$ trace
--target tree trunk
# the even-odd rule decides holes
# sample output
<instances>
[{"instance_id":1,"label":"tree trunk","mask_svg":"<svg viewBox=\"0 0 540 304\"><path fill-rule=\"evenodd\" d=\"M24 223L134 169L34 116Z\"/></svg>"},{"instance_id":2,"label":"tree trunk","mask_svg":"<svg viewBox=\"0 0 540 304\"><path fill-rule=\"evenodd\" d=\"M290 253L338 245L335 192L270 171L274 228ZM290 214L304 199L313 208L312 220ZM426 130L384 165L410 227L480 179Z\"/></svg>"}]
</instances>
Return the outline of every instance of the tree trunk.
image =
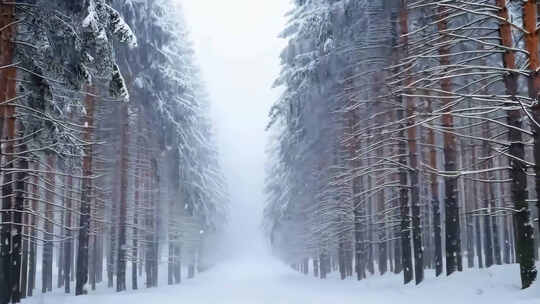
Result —
<instances>
[{"instance_id":1,"label":"tree trunk","mask_svg":"<svg viewBox=\"0 0 540 304\"><path fill-rule=\"evenodd\" d=\"M48 165L46 198L44 218L44 232L45 230L42 260L42 293L51 292L52 290L52 281L53 259L53 240L54 228L53 224L54 218L54 208L56 185L55 181L56 159L56 154L48 154L47 158Z\"/></svg>"},{"instance_id":2,"label":"tree trunk","mask_svg":"<svg viewBox=\"0 0 540 304\"><path fill-rule=\"evenodd\" d=\"M492 204L491 204L494 199L494 194L490 183L484 182L483 196L485 213L483 217L484 221L484 243L485 265L487 269L493 265L493 247L491 217ZM489 159L490 156L489 145L485 140L483 146L483 159ZM486 123L483 132L483 138L490 138L489 123ZM482 177L484 180L488 180L490 176L486 173L482 173ZM490 162L486 161L484 169L488 169L493 166L491 166Z\"/></svg>"},{"instance_id":3,"label":"tree trunk","mask_svg":"<svg viewBox=\"0 0 540 304\"><path fill-rule=\"evenodd\" d=\"M94 227L93 232L94 230L94 234L92 237L92 244L91 249L92 247L91 270L91 274L90 278L91 288L94 292L96 289L97 279L98 257L99 256L98 251L99 250L98 245L98 228ZM98 225L95 221L94 226Z\"/></svg>"},{"instance_id":4,"label":"tree trunk","mask_svg":"<svg viewBox=\"0 0 540 304\"><path fill-rule=\"evenodd\" d=\"M442 244L441 208L440 207L440 195L438 177L437 173L433 172L430 174L431 190L431 199L433 222L434 246L434 257L435 273L437 277L441 275L443 271ZM436 147L436 140L435 131L429 127L427 137L427 143L430 149L429 156L429 163L430 167L435 169L438 168L438 153ZM432 102L428 100L427 111L428 114L433 113Z\"/></svg>"},{"instance_id":5,"label":"tree trunk","mask_svg":"<svg viewBox=\"0 0 540 304\"><path fill-rule=\"evenodd\" d=\"M68 229L65 229L65 233L64 254L64 289L66 294L69 294L71 291L71 263L73 252L73 245L72 240L73 236L70 228L73 226L72 219L72 213L71 209L73 208L72 203L73 181L73 173L72 166L70 163L69 166L66 188L67 188L66 195L66 201L65 224Z\"/></svg>"},{"instance_id":6,"label":"tree trunk","mask_svg":"<svg viewBox=\"0 0 540 304\"><path fill-rule=\"evenodd\" d=\"M180 284L181 282L181 260L182 262L181 255L181 248L180 244L176 244L178 245L174 246L174 251L175 249L174 255L176 258L176 260L174 272L174 279L175 279L174 283L176 284Z\"/></svg>"},{"instance_id":7,"label":"tree trunk","mask_svg":"<svg viewBox=\"0 0 540 304\"><path fill-rule=\"evenodd\" d=\"M400 246L395 247L401 251L401 256L395 259L401 259L400 265L403 270L404 280L404 284L408 284L413 278L413 268L411 252L410 210L409 203L409 199L407 167L407 148L405 143L402 139L398 144L398 151L400 167L399 168L399 194L400 216L400 225L399 232ZM396 111L396 120L400 122L398 126L398 138L405 138L405 126L403 122L405 115L405 102L402 94L395 97L397 106ZM407 4L400 1L400 16L394 15L392 17L393 30L392 43L394 48L398 47L399 33L397 27L399 23L404 17L403 11ZM400 73L397 68L395 73ZM400 54L400 57L404 57L404 54Z\"/></svg>"},{"instance_id":8,"label":"tree trunk","mask_svg":"<svg viewBox=\"0 0 540 304\"><path fill-rule=\"evenodd\" d=\"M444 181L445 185L445 215L446 219L445 223L446 231L446 267L447 275L450 275L461 267L461 248L460 227L459 208L457 192L457 177L445 177ZM444 149L445 171L449 173L455 172L457 168L457 155L456 151L457 145L456 135L453 133L454 125L451 103L452 84L449 78L443 78L441 81L441 88L445 97L444 102L445 112L442 116L442 124L445 130L444 134ZM449 38L444 34L448 28L448 14L445 7L440 6L438 9L438 18L437 23L439 31L441 34L440 44L447 42ZM447 45L443 45L439 48L440 60L440 65L444 67L451 65L449 57L450 51Z\"/></svg>"},{"instance_id":9,"label":"tree trunk","mask_svg":"<svg viewBox=\"0 0 540 304\"><path fill-rule=\"evenodd\" d=\"M473 268L475 264L474 265L475 246L474 223L475 217L470 212L476 208L476 203L478 199L477 195L478 191L476 191L477 183L476 181L472 181L469 183L465 183L466 193L465 192L466 216L467 247L467 254L468 268ZM471 151L470 166L471 164L473 170L479 169L478 168L475 163L477 160L477 149L475 143L471 141L470 145ZM467 153L464 149L462 152L462 158L466 160ZM473 105L469 102L468 106L470 109ZM471 124L470 120L468 123ZM472 135L472 129L471 132Z\"/></svg>"},{"instance_id":10,"label":"tree trunk","mask_svg":"<svg viewBox=\"0 0 540 304\"><path fill-rule=\"evenodd\" d=\"M376 185L379 189L377 194L374 198L375 204L375 216L377 224L377 239L378 243L377 250L378 254L377 261L379 273L383 276L387 271L388 265L387 261L386 238L386 233L385 228L386 224L385 219L385 197L384 182L385 184L384 174L381 172L375 174ZM378 159L384 159L384 149L379 147L376 151L376 155ZM380 123L384 124L384 120L381 120ZM382 134L378 134L378 136L382 136ZM344 279L345 277L341 278Z\"/></svg>"},{"instance_id":11,"label":"tree trunk","mask_svg":"<svg viewBox=\"0 0 540 304\"><path fill-rule=\"evenodd\" d=\"M483 269L484 265L483 259L482 240L482 236L481 223L482 217L480 216L476 216L475 219L475 237L476 253L478 261L478 267ZM476 209L480 209L481 207L481 203L479 199L475 204ZM472 191L478 191L476 188Z\"/></svg>"},{"instance_id":12,"label":"tree trunk","mask_svg":"<svg viewBox=\"0 0 540 304\"><path fill-rule=\"evenodd\" d=\"M23 212L23 241L22 256L21 277L20 275L21 281L20 291L21 293L21 299L27 298L28 282L28 274L29 254L30 238L29 240L30 230L30 215L27 207L20 212ZM30 183L28 173L27 171L23 179L24 185L22 189L24 195L28 197L27 192L28 194L30 189L29 187ZM27 170L29 169L29 164L27 158L21 160L21 167ZM28 198L23 197L23 203L28 202ZM25 151L27 148L24 144L21 150Z\"/></svg>"},{"instance_id":13,"label":"tree trunk","mask_svg":"<svg viewBox=\"0 0 540 304\"><path fill-rule=\"evenodd\" d=\"M0 225L0 303L8 303L12 298L12 289L13 284L12 280L13 274L9 272L12 270L11 237L12 225L8 223L12 222L10 210L12 206L12 200L13 188L12 181L14 180L12 171L8 173L2 172L3 183L2 188L2 206L1 219L4 224ZM13 160L15 132L15 107L6 103L12 100L16 97L16 75L17 71L15 67L9 67L0 69L0 116L0 136L5 142L5 147L0 148L2 149L0 157L5 158L0 160L4 169L13 169ZM8 3L0 4L0 66L4 67L13 64L15 50L15 46L12 42L15 38L16 33L15 16L15 6L14 2ZM6 123L6 129L3 128Z\"/></svg>"},{"instance_id":14,"label":"tree trunk","mask_svg":"<svg viewBox=\"0 0 540 304\"><path fill-rule=\"evenodd\" d=\"M326 255L323 253L321 253L319 257L320 265L320 279L326 279L327 270L326 259Z\"/></svg>"},{"instance_id":15,"label":"tree trunk","mask_svg":"<svg viewBox=\"0 0 540 304\"><path fill-rule=\"evenodd\" d=\"M63 287L64 281L64 263L63 263L65 251L64 248L65 243L65 239L59 243L57 258L57 288L59 289ZM60 235L65 238L65 225L66 199L67 195L66 190L66 177L62 175L62 185L61 189L62 205L60 212L61 223L60 228L61 232ZM62 173L66 173L65 168L65 161L61 158L60 168L63 170Z\"/></svg>"},{"instance_id":16,"label":"tree trunk","mask_svg":"<svg viewBox=\"0 0 540 304\"><path fill-rule=\"evenodd\" d=\"M108 285L109 289L114 287L114 277L116 265L116 256L115 256L117 245L117 236L118 222L113 220L117 218L118 212L118 208L117 204L112 204L111 209L111 219L112 223L110 227L109 240L108 252L107 257L107 265ZM120 190L120 172L120 167L119 163L122 161L118 161L114 171L113 185L112 202L119 202Z\"/></svg>"},{"instance_id":17,"label":"tree trunk","mask_svg":"<svg viewBox=\"0 0 540 304\"><path fill-rule=\"evenodd\" d=\"M28 283L28 287L27 296L29 297L33 296L33 291L36 285L36 281L37 253L37 242L38 230L39 222L37 214L39 214L39 208L38 202L40 194L39 193L39 178L38 174L40 167L39 160L35 160L35 172L33 176L32 189L32 204L31 227L31 233L30 238L31 242L30 246L29 259Z\"/></svg>"},{"instance_id":18,"label":"tree trunk","mask_svg":"<svg viewBox=\"0 0 540 304\"><path fill-rule=\"evenodd\" d=\"M120 151L121 165L120 172L121 176L119 216L119 223L117 267L117 286L116 290L119 292L126 290L126 248L127 244L126 239L127 213L128 185L128 132L129 128L128 105L125 104L121 106L121 152Z\"/></svg>"},{"instance_id":19,"label":"tree trunk","mask_svg":"<svg viewBox=\"0 0 540 304\"><path fill-rule=\"evenodd\" d=\"M356 176L356 171L361 167L361 160L356 158L357 149L360 147L360 139L358 136L354 136L350 145L350 147L351 171L353 175L352 184L353 217L354 221L354 236L355 244L354 248L355 254L355 268L357 276L357 280L363 279L365 275L364 261L362 257L363 248L364 244L362 228L362 222L363 218L361 214L364 209L361 203L362 199L359 196L362 186L362 177ZM349 110L349 126L351 134L355 134L356 130L355 126L358 120L357 110ZM314 271L318 273L314 276L318 276L319 269L315 267L318 263L317 259L314 259ZM353 101L351 99L351 106Z\"/></svg>"},{"instance_id":20,"label":"tree trunk","mask_svg":"<svg viewBox=\"0 0 540 304\"><path fill-rule=\"evenodd\" d=\"M156 193L151 192L152 218L152 227L153 231L152 238L152 251L153 255L152 264L152 287L157 287L159 278L159 238L160 224L159 220L160 208L160 202L161 195L159 181L158 168L156 159L152 159L151 165L153 181L152 185L153 185L152 189L155 189ZM195 274L195 268L194 270L194 276Z\"/></svg>"},{"instance_id":21,"label":"tree trunk","mask_svg":"<svg viewBox=\"0 0 540 304\"><path fill-rule=\"evenodd\" d=\"M133 239L132 246L133 244L132 271L132 289L136 290L138 287L137 265L139 260L138 255L138 234L139 226L138 228L140 197L140 169L141 163L140 161L141 157L140 146L137 150L134 171L135 186L134 193L134 203L133 226Z\"/></svg>"},{"instance_id":22,"label":"tree trunk","mask_svg":"<svg viewBox=\"0 0 540 304\"><path fill-rule=\"evenodd\" d=\"M415 278L416 284L420 284L424 278L424 256L422 243L420 211L420 198L419 187L418 164L417 130L415 118L416 106L414 98L408 97L402 97L406 99L406 104L402 105L407 107L407 136L409 152L409 166L412 170L409 170L412 213L412 229L414 256ZM401 0L402 5L400 17L401 39L401 48L404 58L408 56L408 17L407 0ZM405 86L409 87L412 81L409 72L406 72L406 79Z\"/></svg>"},{"instance_id":23,"label":"tree trunk","mask_svg":"<svg viewBox=\"0 0 540 304\"><path fill-rule=\"evenodd\" d=\"M169 188L170 196L168 204L169 210L168 217L169 215L169 226L168 230L169 238L169 267L168 271L169 285L181 283L181 276L179 267L180 261L179 241L178 232L178 223L176 222L178 219L180 209L177 197L179 193L180 183L178 153L177 151L171 156L174 165L170 173L171 182Z\"/></svg>"},{"instance_id":24,"label":"tree trunk","mask_svg":"<svg viewBox=\"0 0 540 304\"><path fill-rule=\"evenodd\" d=\"M19 163L19 167L20 171L17 173L15 187L14 210L13 214L14 232L12 232L12 251L11 268L10 272L11 299L12 303L16 303L20 302L21 296L21 254L23 235L23 218L25 195L25 188L27 175L27 171L29 168L25 153L27 149L26 144L21 144L19 148L23 151ZM24 277L26 277L26 273L24 273Z\"/></svg>"},{"instance_id":25,"label":"tree trunk","mask_svg":"<svg viewBox=\"0 0 540 304\"><path fill-rule=\"evenodd\" d=\"M89 239L92 205L92 179L93 157L93 147L91 143L93 139L94 127L95 97L92 95L96 92L93 87L89 87L88 93L85 99L86 114L85 121L84 139L88 144L84 147L83 166L82 193L81 192L80 221L79 225L81 228L79 233L77 253L76 282L76 295L82 295L88 293L84 286L88 283L89 261Z\"/></svg>"},{"instance_id":26,"label":"tree trunk","mask_svg":"<svg viewBox=\"0 0 540 304\"><path fill-rule=\"evenodd\" d=\"M515 225L516 253L520 268L522 288L528 288L536 277L534 254L534 245L533 228L529 223L530 219L527 201L526 169L523 161L525 156L523 139L520 130L522 126L522 116L519 109L507 110L507 123L513 128L509 128L510 157L511 196L516 212L514 216ZM536 0L529 0L524 4L523 13L525 30L529 32L525 37L525 45L530 55L530 69L534 71L538 68L538 43L536 27ZM511 70L515 69L515 56L512 50L513 44L510 22L501 22L499 31L503 47L507 47L503 56L504 67ZM506 73L504 77L507 94L515 101L516 99L518 85L516 73ZM540 79L536 73L531 73L529 88L529 93L535 100L537 97L538 82ZM509 20L509 15L505 0L496 0L497 5L501 8L498 15L505 20ZM537 137L540 133L536 132L534 143L535 151L535 160L538 165L540 160L536 157L539 150ZM537 183L540 176L537 165L535 169ZM539 189L537 185L537 194Z\"/></svg>"}]
</instances>

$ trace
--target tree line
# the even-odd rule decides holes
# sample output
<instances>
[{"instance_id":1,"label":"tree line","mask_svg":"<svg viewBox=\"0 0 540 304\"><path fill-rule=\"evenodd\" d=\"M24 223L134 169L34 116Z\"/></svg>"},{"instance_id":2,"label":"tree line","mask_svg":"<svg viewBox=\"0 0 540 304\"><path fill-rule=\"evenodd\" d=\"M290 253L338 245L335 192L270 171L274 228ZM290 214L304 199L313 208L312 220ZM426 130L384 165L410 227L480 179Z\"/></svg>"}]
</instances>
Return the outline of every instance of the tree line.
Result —
<instances>
[{"instance_id":1,"label":"tree line","mask_svg":"<svg viewBox=\"0 0 540 304\"><path fill-rule=\"evenodd\" d=\"M307 273L311 262L315 275L324 278L330 271L339 270L342 279L355 275L360 281L371 274L392 272L402 275L404 283L424 281L426 269L433 269L435 277L469 268L518 263L523 289L528 287L536 280L539 242L535 235L539 233L540 183L540 69L538 23L539 7L537 1L479 0L472 1L434 0L296 0L282 37L289 41L282 53L282 71L275 84L285 90L271 110L269 127L272 137L266 187L268 202L265 212L265 223L276 254L296 268Z\"/></svg>"},{"instance_id":2,"label":"tree line","mask_svg":"<svg viewBox=\"0 0 540 304\"><path fill-rule=\"evenodd\" d=\"M225 219L228 198L209 114L209 99L201 79L180 7L171 0L136 1L124 0L0 0L0 108L1 160L0 181L1 192L0 225L0 303L16 303L39 292L51 292L55 286L75 295L84 295L103 281L118 291L157 286L160 268L167 264L168 284L180 283L184 267L189 278L211 266L213 246L218 242Z\"/></svg>"}]
</instances>

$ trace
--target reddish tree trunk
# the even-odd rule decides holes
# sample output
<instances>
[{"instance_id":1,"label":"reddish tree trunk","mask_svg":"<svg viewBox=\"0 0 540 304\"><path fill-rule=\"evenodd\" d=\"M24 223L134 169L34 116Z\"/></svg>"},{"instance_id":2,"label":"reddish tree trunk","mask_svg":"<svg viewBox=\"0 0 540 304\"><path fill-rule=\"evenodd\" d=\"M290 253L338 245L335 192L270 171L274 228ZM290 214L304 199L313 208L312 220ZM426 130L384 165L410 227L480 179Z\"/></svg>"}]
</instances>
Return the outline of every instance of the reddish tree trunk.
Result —
<instances>
[{"instance_id":1,"label":"reddish tree trunk","mask_svg":"<svg viewBox=\"0 0 540 304\"><path fill-rule=\"evenodd\" d=\"M409 170L412 214L412 232L413 242L415 278L416 284L422 283L424 277L424 255L422 243L421 226L420 201L418 169L418 159L417 134L417 130L415 118L416 106L414 98L408 97L404 97L406 101L407 113L407 134L409 153L409 166L412 170ZM402 0L400 20L402 52L404 53L404 57L408 57L408 47L409 43L408 38L408 15L407 0ZM409 72L406 72L405 86L407 87L413 82ZM404 91L408 94L408 89Z\"/></svg>"},{"instance_id":2,"label":"reddish tree trunk","mask_svg":"<svg viewBox=\"0 0 540 304\"><path fill-rule=\"evenodd\" d=\"M87 293L85 286L88 281L89 232L90 232L91 209L92 175L93 151L92 141L93 135L95 104L95 91L93 87L89 87L85 100L86 111L84 137L86 144L84 148L83 164L83 173L80 214L80 227L77 252L76 287L76 295L82 295Z\"/></svg>"},{"instance_id":3,"label":"reddish tree trunk","mask_svg":"<svg viewBox=\"0 0 540 304\"><path fill-rule=\"evenodd\" d=\"M446 231L446 265L447 275L450 275L457 270L461 271L461 248L460 227L459 208L457 190L457 177L447 177L444 179L445 189L445 205L446 219L445 223ZM444 149L445 171L451 173L456 171L457 167L457 141L456 136L453 132L454 126L451 103L452 84L449 78L443 78L441 81L441 87L443 94L445 110L442 116L442 124L446 131L444 133ZM440 65L444 67L450 65L450 50L447 44L449 40L445 33L448 29L448 13L445 7L438 7L438 18L437 23L439 32L441 36L440 43L444 45L439 46L440 61Z\"/></svg>"},{"instance_id":4,"label":"reddish tree trunk","mask_svg":"<svg viewBox=\"0 0 540 304\"><path fill-rule=\"evenodd\" d=\"M4 168L8 170L13 169L13 160L15 132L15 106L6 104L15 98L16 94L16 67L5 67L13 64L15 50L15 46L12 42L15 38L16 33L15 18L15 5L13 3L4 3L0 4L0 136L6 141L3 153L4 160L0 159ZM13 172L1 172L3 176L2 195L2 206L1 219L5 224L0 225L0 303L9 302L15 296L14 300L18 301L16 293L12 289L15 283L13 280L12 266L11 237L12 225L8 223L12 221L12 212L6 210L12 209L13 189Z\"/></svg>"}]
</instances>

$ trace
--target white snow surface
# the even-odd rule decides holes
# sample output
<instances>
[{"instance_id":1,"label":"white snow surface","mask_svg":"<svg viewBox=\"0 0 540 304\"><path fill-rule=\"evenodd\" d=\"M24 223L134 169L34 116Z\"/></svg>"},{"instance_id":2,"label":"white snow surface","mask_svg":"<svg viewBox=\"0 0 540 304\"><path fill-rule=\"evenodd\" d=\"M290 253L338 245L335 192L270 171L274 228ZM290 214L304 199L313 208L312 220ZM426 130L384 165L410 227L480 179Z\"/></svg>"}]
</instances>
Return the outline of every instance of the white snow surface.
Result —
<instances>
[{"instance_id":1,"label":"white snow surface","mask_svg":"<svg viewBox=\"0 0 540 304\"><path fill-rule=\"evenodd\" d=\"M427 271L425 282L418 286L411 284L403 287L400 275L389 274L384 276L375 276L360 282L350 279L341 282L334 273L326 280L321 280L300 274L274 259L254 260L240 260L225 262L191 280L184 279L181 285L165 286L154 289L142 289L138 291L129 291L119 294L103 286L86 296L76 297L62 294L60 290L51 295L39 295L34 298L23 301L23 303L38 304L173 304L181 303L188 304L352 304L367 303L372 304L395 303L406 304L410 303L419 304L459 304L463 303L488 304L540 304L540 283L523 292L519 287L518 265L495 266L489 269L473 269L447 277L435 279L433 271ZM160 284L167 284L163 277ZM166 269L162 269L162 276L166 274Z\"/></svg>"}]
</instances>

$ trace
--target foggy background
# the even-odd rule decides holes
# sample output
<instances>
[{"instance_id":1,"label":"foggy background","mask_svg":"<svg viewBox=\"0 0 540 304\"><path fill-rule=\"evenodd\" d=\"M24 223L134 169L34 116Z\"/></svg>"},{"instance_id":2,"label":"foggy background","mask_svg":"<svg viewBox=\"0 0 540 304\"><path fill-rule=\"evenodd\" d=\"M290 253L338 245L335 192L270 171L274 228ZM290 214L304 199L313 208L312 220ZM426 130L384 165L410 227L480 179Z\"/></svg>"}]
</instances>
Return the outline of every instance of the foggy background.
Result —
<instances>
[{"instance_id":1,"label":"foggy background","mask_svg":"<svg viewBox=\"0 0 540 304\"><path fill-rule=\"evenodd\" d=\"M226 176L231 200L229 221L227 234L224 240L223 253L225 257L243 259L267 255L266 241L263 237L261 229L262 213L265 203L265 198L263 194L265 170L265 150L267 139L265 128L268 122L269 109L281 92L271 87L280 70L279 55L286 42L278 37L286 22L284 15L290 9L289 0L178 0L183 8L195 49L197 61L202 70L202 74L211 98L214 123L217 134L223 170Z\"/></svg>"}]
</instances>

